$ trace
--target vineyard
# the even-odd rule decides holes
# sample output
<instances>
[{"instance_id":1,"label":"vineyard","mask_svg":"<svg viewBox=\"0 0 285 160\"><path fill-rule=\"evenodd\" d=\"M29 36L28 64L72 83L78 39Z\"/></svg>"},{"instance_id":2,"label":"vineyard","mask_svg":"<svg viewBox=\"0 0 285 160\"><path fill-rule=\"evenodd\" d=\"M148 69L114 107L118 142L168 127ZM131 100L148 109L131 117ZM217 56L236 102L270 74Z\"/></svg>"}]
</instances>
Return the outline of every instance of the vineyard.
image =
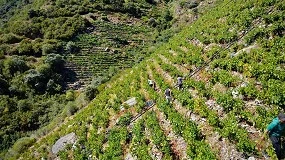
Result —
<instances>
[{"instance_id":1,"label":"vineyard","mask_svg":"<svg viewBox=\"0 0 285 160\"><path fill-rule=\"evenodd\" d=\"M106 15L97 16L97 20L91 19L92 25L87 33L81 34L76 37L74 41L75 45L80 49L79 53L75 53L66 55L66 62L67 60L66 68L74 72L76 77L76 81L80 81L85 86L89 84L93 80L97 80L105 76L105 78L107 73L114 74L109 70L113 70L113 71L121 69L130 68L135 63L141 60L145 56L142 47L150 42L150 35L149 37L150 28L141 24L129 24L126 22L113 22L108 20ZM112 20L112 16L115 16L110 14L108 18ZM69 86L72 87L73 82L71 81ZM95 17L90 15L86 17ZM116 15L119 17L124 15Z\"/></svg>"},{"instance_id":2,"label":"vineyard","mask_svg":"<svg viewBox=\"0 0 285 160\"><path fill-rule=\"evenodd\" d=\"M261 141L262 134L269 123L284 108L285 92L284 52L285 40L284 36L285 30L284 16L285 8L283 1L268 0L258 1L253 0L245 1L226 1L217 1L216 7L208 11L192 24L170 39L168 43L163 44L154 51L147 59L115 76L108 82L99 86L100 94L85 108L81 110L52 132L39 140L25 152L21 155L20 159L49 159L58 157L62 159L191 159L264 159L262 151L266 151L271 159L277 159L269 140ZM94 57L88 61L84 57L85 53L96 53L107 49L95 48L86 51L84 47L91 43L101 43L90 39L83 36L77 44L82 44L82 55L68 57L79 65L86 66L90 64L98 64ZM76 135L77 139L74 144L70 144L56 154L52 154L51 147L61 137L73 131ZM167 104L163 91L168 88L172 90L173 101ZM176 86L177 76L183 77L183 89L179 90ZM137 104L130 106L123 103L135 96ZM155 101L155 105L146 111L146 101ZM152 79L156 84L156 88L151 88L148 84L148 79ZM139 113L143 113L138 119L133 120ZM88 72L96 73L91 67ZM117 50L117 48L110 48L110 50Z\"/></svg>"}]
</instances>

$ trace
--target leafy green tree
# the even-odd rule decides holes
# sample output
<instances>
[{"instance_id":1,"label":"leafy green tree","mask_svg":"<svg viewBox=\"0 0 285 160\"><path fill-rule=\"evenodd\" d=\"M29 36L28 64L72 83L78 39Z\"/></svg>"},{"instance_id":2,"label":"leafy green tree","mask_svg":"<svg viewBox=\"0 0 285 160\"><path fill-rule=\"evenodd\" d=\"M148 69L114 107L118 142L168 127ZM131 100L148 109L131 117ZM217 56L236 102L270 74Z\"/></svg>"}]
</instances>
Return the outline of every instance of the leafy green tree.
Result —
<instances>
[{"instance_id":1,"label":"leafy green tree","mask_svg":"<svg viewBox=\"0 0 285 160\"><path fill-rule=\"evenodd\" d=\"M34 42L32 42L32 44L34 55L35 56L40 57L42 54L42 47L43 43L42 45L42 39L38 38L37 39L36 38Z\"/></svg>"},{"instance_id":2,"label":"leafy green tree","mask_svg":"<svg viewBox=\"0 0 285 160\"><path fill-rule=\"evenodd\" d=\"M78 49L78 48L74 42L70 41L66 44L66 49L69 53L73 53L77 51Z\"/></svg>"},{"instance_id":3,"label":"leafy green tree","mask_svg":"<svg viewBox=\"0 0 285 160\"><path fill-rule=\"evenodd\" d=\"M19 54L22 55L33 55L33 46L31 42L32 41L30 41L26 39L25 39L21 41L17 49L18 49Z\"/></svg>"},{"instance_id":4,"label":"leafy green tree","mask_svg":"<svg viewBox=\"0 0 285 160\"><path fill-rule=\"evenodd\" d=\"M74 103L72 102L68 102L68 104L66 106L66 111L65 112L67 116L70 116L74 114L78 109Z\"/></svg>"},{"instance_id":5,"label":"leafy green tree","mask_svg":"<svg viewBox=\"0 0 285 160\"><path fill-rule=\"evenodd\" d=\"M17 57L19 56L15 56L11 58L9 58L5 61L4 62L3 75L6 77L10 77L14 76L17 72L22 73L28 70L29 68L26 63L23 59L24 58Z\"/></svg>"},{"instance_id":6,"label":"leafy green tree","mask_svg":"<svg viewBox=\"0 0 285 160\"><path fill-rule=\"evenodd\" d=\"M89 100L90 101L96 97L96 96L99 92L97 88L90 86L88 86L85 91L85 95L88 101Z\"/></svg>"},{"instance_id":7,"label":"leafy green tree","mask_svg":"<svg viewBox=\"0 0 285 160\"><path fill-rule=\"evenodd\" d=\"M54 50L54 46L51 44L45 44L43 45L42 46L42 55L47 55L52 53L56 50Z\"/></svg>"},{"instance_id":8,"label":"leafy green tree","mask_svg":"<svg viewBox=\"0 0 285 160\"><path fill-rule=\"evenodd\" d=\"M10 33L7 34L5 34L1 35L0 39L0 43L6 43L10 44L17 43L22 42L20 41L24 38L17 35Z\"/></svg>"},{"instance_id":9,"label":"leafy green tree","mask_svg":"<svg viewBox=\"0 0 285 160\"><path fill-rule=\"evenodd\" d=\"M57 72L57 73L61 72L64 67L64 61L62 57L63 56L61 56L57 54L50 54L48 55L47 55L44 61L45 63L50 65L53 71Z\"/></svg>"},{"instance_id":10,"label":"leafy green tree","mask_svg":"<svg viewBox=\"0 0 285 160\"><path fill-rule=\"evenodd\" d=\"M53 79L50 79L47 84L46 89L48 92L52 94L59 93L62 89L61 85L60 85L56 83L55 82Z\"/></svg>"},{"instance_id":11,"label":"leafy green tree","mask_svg":"<svg viewBox=\"0 0 285 160\"><path fill-rule=\"evenodd\" d=\"M66 100L71 101L73 101L75 98L74 91L72 90L68 90L66 93Z\"/></svg>"},{"instance_id":12,"label":"leafy green tree","mask_svg":"<svg viewBox=\"0 0 285 160\"><path fill-rule=\"evenodd\" d=\"M23 100L19 100L17 103L17 108L19 112L25 112L31 109L31 105L29 101L30 100L24 99Z\"/></svg>"},{"instance_id":13,"label":"leafy green tree","mask_svg":"<svg viewBox=\"0 0 285 160\"><path fill-rule=\"evenodd\" d=\"M43 90L44 90L42 82L41 82L44 77L44 75L37 71L38 70L32 69L28 71L28 74L26 74L24 80L25 78L25 83L26 83L30 86L38 91Z\"/></svg>"},{"instance_id":14,"label":"leafy green tree","mask_svg":"<svg viewBox=\"0 0 285 160\"><path fill-rule=\"evenodd\" d=\"M127 2L129 3L125 3L124 6L124 7L126 11L127 12L137 17L140 17L142 13L142 12L138 6L131 2Z\"/></svg>"},{"instance_id":15,"label":"leafy green tree","mask_svg":"<svg viewBox=\"0 0 285 160\"><path fill-rule=\"evenodd\" d=\"M5 80L1 74L0 75L0 94L7 94L8 92L9 85L7 81Z\"/></svg>"}]
</instances>

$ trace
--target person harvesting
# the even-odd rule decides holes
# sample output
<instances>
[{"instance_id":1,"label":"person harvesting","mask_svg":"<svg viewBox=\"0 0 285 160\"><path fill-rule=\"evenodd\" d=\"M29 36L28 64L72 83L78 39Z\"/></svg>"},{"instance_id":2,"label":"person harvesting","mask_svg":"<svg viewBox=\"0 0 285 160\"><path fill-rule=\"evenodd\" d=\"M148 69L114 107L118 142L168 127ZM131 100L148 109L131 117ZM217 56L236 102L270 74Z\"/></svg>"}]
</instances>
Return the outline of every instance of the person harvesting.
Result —
<instances>
[{"instance_id":1,"label":"person harvesting","mask_svg":"<svg viewBox=\"0 0 285 160\"><path fill-rule=\"evenodd\" d=\"M278 159L281 159L282 157L281 141L281 137L284 132L285 128L285 114L283 113L279 113L277 117L273 119L271 123L268 125L264 135L262 139L264 140L265 139L265 135L269 135L269 137L271 141L276 154Z\"/></svg>"}]
</instances>

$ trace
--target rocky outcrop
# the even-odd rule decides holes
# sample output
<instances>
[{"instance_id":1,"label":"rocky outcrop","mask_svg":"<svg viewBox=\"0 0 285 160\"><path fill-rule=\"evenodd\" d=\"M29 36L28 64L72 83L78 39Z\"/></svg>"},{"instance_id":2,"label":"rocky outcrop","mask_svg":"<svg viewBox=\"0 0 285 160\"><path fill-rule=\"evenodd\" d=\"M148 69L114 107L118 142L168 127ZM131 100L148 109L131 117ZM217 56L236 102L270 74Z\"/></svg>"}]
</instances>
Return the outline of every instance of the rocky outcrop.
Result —
<instances>
[{"instance_id":1,"label":"rocky outcrop","mask_svg":"<svg viewBox=\"0 0 285 160\"><path fill-rule=\"evenodd\" d=\"M73 132L71 133L70 133L62 137L58 140L56 142L52 147L52 152L53 154L57 154L60 151L64 149L66 145L70 144L74 144L76 142L77 138L75 133Z\"/></svg>"}]
</instances>

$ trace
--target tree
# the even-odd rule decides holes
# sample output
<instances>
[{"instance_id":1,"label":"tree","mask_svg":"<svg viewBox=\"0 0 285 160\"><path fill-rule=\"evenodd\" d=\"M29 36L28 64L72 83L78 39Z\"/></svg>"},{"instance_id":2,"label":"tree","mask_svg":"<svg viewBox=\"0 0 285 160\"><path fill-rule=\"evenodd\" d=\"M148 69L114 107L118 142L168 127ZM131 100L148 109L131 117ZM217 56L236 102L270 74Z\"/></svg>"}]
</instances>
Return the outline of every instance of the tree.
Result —
<instances>
[{"instance_id":1,"label":"tree","mask_svg":"<svg viewBox=\"0 0 285 160\"><path fill-rule=\"evenodd\" d=\"M124 7L127 12L137 17L140 17L142 13L142 12L139 7L137 7L134 3L130 2L126 3L125 3Z\"/></svg>"},{"instance_id":2,"label":"tree","mask_svg":"<svg viewBox=\"0 0 285 160\"><path fill-rule=\"evenodd\" d=\"M2 75L0 75L0 94L7 94L8 93L8 89L9 87L8 83L4 78L3 80Z\"/></svg>"},{"instance_id":3,"label":"tree","mask_svg":"<svg viewBox=\"0 0 285 160\"><path fill-rule=\"evenodd\" d=\"M72 90L68 90L66 93L66 100L71 101L73 101L75 98L74 91Z\"/></svg>"},{"instance_id":4,"label":"tree","mask_svg":"<svg viewBox=\"0 0 285 160\"><path fill-rule=\"evenodd\" d=\"M11 77L13 76L18 72L22 73L28 70L29 68L26 63L23 59L17 56L13 56L15 57L10 58L5 61L4 62L4 66L3 73L5 77Z\"/></svg>"},{"instance_id":5,"label":"tree","mask_svg":"<svg viewBox=\"0 0 285 160\"><path fill-rule=\"evenodd\" d=\"M33 46L31 42L32 41L30 41L26 39L25 39L21 41L17 49L18 49L19 54L22 55L33 55L34 51L33 50Z\"/></svg>"},{"instance_id":6,"label":"tree","mask_svg":"<svg viewBox=\"0 0 285 160\"><path fill-rule=\"evenodd\" d=\"M70 41L69 41L66 46L66 51L67 49L68 53L73 53L77 51L78 49L78 48L74 42Z\"/></svg>"},{"instance_id":7,"label":"tree","mask_svg":"<svg viewBox=\"0 0 285 160\"><path fill-rule=\"evenodd\" d=\"M28 71L28 74L26 74L24 80L25 78L25 83L26 83L34 89L36 89L38 91L43 90L45 89L41 87L43 87L42 80L44 75L43 75L36 70L32 69Z\"/></svg>"},{"instance_id":8,"label":"tree","mask_svg":"<svg viewBox=\"0 0 285 160\"><path fill-rule=\"evenodd\" d=\"M50 79L47 84L46 88L48 88L46 90L50 93L52 94L57 93L59 93L60 92L62 88L59 84L55 83L53 79Z\"/></svg>"},{"instance_id":9,"label":"tree","mask_svg":"<svg viewBox=\"0 0 285 160\"><path fill-rule=\"evenodd\" d=\"M47 56L44 61L45 63L50 65L53 71L57 72L57 73L61 72L64 67L64 60L61 58L63 57L57 54L51 54L47 55Z\"/></svg>"},{"instance_id":10,"label":"tree","mask_svg":"<svg viewBox=\"0 0 285 160\"><path fill-rule=\"evenodd\" d=\"M88 86L85 91L85 95L88 101L89 100L90 101L96 97L96 96L99 92L97 88L90 86Z\"/></svg>"},{"instance_id":11,"label":"tree","mask_svg":"<svg viewBox=\"0 0 285 160\"><path fill-rule=\"evenodd\" d=\"M44 44L42 47L42 55L47 55L52 53L56 50L54 50L54 46L50 44Z\"/></svg>"}]
</instances>

